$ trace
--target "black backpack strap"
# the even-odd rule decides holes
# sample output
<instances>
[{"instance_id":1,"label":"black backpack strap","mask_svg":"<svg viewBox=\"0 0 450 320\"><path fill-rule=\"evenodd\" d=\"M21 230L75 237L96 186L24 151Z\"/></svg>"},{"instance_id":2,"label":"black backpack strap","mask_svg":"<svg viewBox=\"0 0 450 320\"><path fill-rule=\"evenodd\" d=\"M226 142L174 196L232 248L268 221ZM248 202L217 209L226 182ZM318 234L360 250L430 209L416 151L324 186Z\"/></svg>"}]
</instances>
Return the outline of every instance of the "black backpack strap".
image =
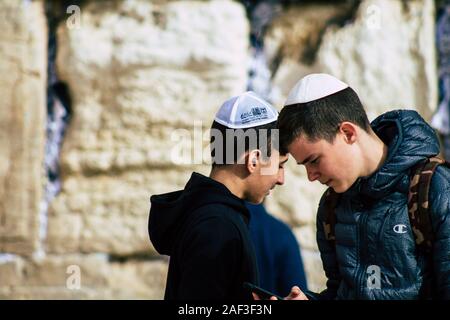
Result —
<instances>
[{"instance_id":1,"label":"black backpack strap","mask_svg":"<svg viewBox=\"0 0 450 320\"><path fill-rule=\"evenodd\" d=\"M326 191L325 196L324 203L325 217L325 221L323 222L325 237L330 243L333 248L335 245L335 235L336 215L335 211L339 201L340 195L330 188Z\"/></svg>"},{"instance_id":2,"label":"black backpack strap","mask_svg":"<svg viewBox=\"0 0 450 320\"><path fill-rule=\"evenodd\" d=\"M432 177L438 165L445 164L444 160L438 157L432 157L423 162L422 162L415 166L412 171L413 173L410 183L408 199L408 210L410 222L413 232L418 250L425 254L430 254L434 238L431 222L431 218L429 212L429 204L428 199L431 182Z\"/></svg>"}]
</instances>

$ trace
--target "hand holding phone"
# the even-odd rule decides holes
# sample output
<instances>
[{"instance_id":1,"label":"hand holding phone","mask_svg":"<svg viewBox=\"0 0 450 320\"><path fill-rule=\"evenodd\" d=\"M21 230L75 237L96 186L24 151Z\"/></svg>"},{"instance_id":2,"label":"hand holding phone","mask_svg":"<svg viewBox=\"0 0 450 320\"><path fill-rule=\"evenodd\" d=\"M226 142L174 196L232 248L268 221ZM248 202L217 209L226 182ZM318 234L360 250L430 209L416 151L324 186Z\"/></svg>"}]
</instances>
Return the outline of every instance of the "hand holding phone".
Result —
<instances>
[{"instance_id":1,"label":"hand holding phone","mask_svg":"<svg viewBox=\"0 0 450 320\"><path fill-rule=\"evenodd\" d=\"M244 282L244 288L245 288L258 295L260 299L264 300L268 300L273 296L277 298L278 300L282 300L285 299L281 297L264 289L253 284L248 282Z\"/></svg>"},{"instance_id":2,"label":"hand holding phone","mask_svg":"<svg viewBox=\"0 0 450 320\"><path fill-rule=\"evenodd\" d=\"M300 292L295 293L295 291L293 291L295 287L291 288L291 293L285 298L279 296L253 284L248 282L244 282L244 287L254 293L257 294L260 299L264 300L268 300L273 296L277 298L279 300L317 300L317 294L315 294L307 290L303 291L300 288ZM297 286L297 290L299 289Z\"/></svg>"}]
</instances>

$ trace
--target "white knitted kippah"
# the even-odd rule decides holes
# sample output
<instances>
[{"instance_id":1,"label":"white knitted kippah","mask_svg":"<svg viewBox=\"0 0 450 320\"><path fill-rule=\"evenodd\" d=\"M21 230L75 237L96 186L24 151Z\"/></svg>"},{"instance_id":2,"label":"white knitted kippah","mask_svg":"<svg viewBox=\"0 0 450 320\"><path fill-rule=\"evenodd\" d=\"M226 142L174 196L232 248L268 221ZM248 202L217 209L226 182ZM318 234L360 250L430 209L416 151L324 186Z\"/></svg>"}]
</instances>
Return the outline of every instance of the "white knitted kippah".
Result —
<instances>
[{"instance_id":1,"label":"white knitted kippah","mask_svg":"<svg viewBox=\"0 0 450 320\"><path fill-rule=\"evenodd\" d=\"M347 84L332 76L327 74L319 73L321 74L310 74L304 77L296 83L296 85L292 88L284 105L290 105L309 102L320 99L335 93L343 90L349 87Z\"/></svg>"}]
</instances>

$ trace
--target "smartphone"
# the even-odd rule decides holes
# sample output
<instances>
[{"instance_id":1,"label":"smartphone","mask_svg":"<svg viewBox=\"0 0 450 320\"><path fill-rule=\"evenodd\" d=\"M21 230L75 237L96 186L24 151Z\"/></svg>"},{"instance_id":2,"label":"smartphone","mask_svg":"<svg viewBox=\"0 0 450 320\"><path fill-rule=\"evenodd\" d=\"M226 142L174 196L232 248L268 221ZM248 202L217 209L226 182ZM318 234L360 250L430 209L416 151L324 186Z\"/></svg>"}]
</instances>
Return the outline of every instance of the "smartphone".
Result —
<instances>
[{"instance_id":1,"label":"smartphone","mask_svg":"<svg viewBox=\"0 0 450 320\"><path fill-rule=\"evenodd\" d=\"M244 282L244 287L252 292L256 293L261 298L259 299L268 300L271 298L269 297L275 296L278 300L282 300L285 299L277 295L259 287L253 284L248 282ZM302 291L309 300L318 300L317 295L307 290L302 290L301 288Z\"/></svg>"},{"instance_id":2,"label":"smartphone","mask_svg":"<svg viewBox=\"0 0 450 320\"><path fill-rule=\"evenodd\" d=\"M283 298L275 294L268 291L253 284L248 282L244 282L244 287L252 292L256 293L258 295L260 299L264 300L268 300L273 296L274 296L279 300L283 300Z\"/></svg>"}]
</instances>

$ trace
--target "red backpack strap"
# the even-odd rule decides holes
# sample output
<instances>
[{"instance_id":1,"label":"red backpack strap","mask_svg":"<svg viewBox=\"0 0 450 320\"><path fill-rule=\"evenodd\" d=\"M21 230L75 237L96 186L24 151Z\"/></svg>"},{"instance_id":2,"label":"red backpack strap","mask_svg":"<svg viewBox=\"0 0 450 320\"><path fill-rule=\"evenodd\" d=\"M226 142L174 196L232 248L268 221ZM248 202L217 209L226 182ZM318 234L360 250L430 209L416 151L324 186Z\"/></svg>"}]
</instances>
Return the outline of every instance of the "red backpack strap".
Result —
<instances>
[{"instance_id":1,"label":"red backpack strap","mask_svg":"<svg viewBox=\"0 0 450 320\"><path fill-rule=\"evenodd\" d=\"M324 227L324 231L326 240L330 241L331 244L334 248L335 242L335 235L336 215L335 211L339 201L340 195L330 188L325 193L324 207L325 211L325 220L323 223Z\"/></svg>"},{"instance_id":2,"label":"red backpack strap","mask_svg":"<svg viewBox=\"0 0 450 320\"><path fill-rule=\"evenodd\" d=\"M432 157L423 162L420 163L413 168L413 175L410 184L408 200L408 210L410 222L413 232L418 250L424 253L430 253L431 251L433 240L433 232L431 222L431 218L429 214L429 207L428 196L432 177L438 165L445 164L444 160L438 157Z\"/></svg>"}]
</instances>

